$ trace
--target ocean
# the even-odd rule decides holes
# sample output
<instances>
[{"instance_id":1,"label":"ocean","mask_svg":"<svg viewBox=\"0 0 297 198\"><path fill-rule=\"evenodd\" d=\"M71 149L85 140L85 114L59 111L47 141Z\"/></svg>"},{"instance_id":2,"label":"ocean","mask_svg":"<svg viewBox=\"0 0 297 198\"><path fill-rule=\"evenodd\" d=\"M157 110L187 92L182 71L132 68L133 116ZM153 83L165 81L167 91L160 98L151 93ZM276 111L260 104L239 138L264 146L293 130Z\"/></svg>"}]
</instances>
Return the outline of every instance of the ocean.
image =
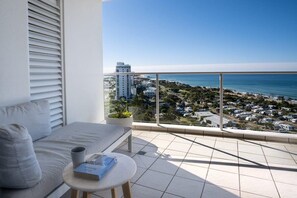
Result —
<instances>
[{"instance_id":1,"label":"ocean","mask_svg":"<svg viewBox=\"0 0 297 198\"><path fill-rule=\"evenodd\" d=\"M271 96L283 96L287 98L297 99L297 74L235 74L225 74L223 83L224 89L229 89L241 92L256 93ZM175 81L179 82L193 86L219 87L219 75L193 74L175 74L173 75L169 74L159 75L159 80L164 80ZM155 78L155 75L148 75L154 78Z\"/></svg>"}]
</instances>

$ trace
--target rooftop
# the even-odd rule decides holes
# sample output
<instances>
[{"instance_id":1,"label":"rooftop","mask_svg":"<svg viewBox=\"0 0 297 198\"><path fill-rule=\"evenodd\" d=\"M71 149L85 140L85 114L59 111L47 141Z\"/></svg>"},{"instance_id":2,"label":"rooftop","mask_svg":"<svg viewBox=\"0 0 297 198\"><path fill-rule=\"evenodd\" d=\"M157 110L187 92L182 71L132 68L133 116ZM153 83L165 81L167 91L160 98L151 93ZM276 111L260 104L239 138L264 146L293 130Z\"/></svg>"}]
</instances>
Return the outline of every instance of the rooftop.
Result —
<instances>
[{"instance_id":1,"label":"rooftop","mask_svg":"<svg viewBox=\"0 0 297 198\"><path fill-rule=\"evenodd\" d=\"M219 126L220 122L220 116L219 116L215 114L212 115L205 118L203 119L210 121L213 125L214 126L216 127ZM226 124L230 122L231 121L223 117L223 124Z\"/></svg>"}]
</instances>

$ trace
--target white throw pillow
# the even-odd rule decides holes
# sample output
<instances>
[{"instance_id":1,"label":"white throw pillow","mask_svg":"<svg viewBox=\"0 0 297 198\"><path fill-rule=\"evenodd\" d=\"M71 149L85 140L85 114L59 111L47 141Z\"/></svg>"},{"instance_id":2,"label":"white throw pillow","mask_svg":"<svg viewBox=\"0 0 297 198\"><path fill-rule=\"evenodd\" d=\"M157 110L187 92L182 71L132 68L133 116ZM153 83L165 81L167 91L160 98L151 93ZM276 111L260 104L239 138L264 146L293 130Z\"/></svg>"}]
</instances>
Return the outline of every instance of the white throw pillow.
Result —
<instances>
[{"instance_id":1,"label":"white throw pillow","mask_svg":"<svg viewBox=\"0 0 297 198\"><path fill-rule=\"evenodd\" d=\"M12 124L8 125L0 125L0 187L9 188L27 188L31 187L35 185L41 180L42 174L38 161L37 161L33 146L32 139L27 130L24 126L16 124Z\"/></svg>"}]
</instances>

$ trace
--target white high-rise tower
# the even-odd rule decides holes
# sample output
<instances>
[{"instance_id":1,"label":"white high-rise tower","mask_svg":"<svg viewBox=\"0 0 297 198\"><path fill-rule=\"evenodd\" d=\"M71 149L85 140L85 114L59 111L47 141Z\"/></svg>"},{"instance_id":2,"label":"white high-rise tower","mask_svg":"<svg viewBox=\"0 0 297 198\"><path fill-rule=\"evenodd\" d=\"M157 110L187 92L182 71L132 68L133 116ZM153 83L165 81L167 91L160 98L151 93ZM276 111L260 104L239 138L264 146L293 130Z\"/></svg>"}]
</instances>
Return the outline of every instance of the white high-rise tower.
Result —
<instances>
[{"instance_id":1,"label":"white high-rise tower","mask_svg":"<svg viewBox=\"0 0 297 198\"><path fill-rule=\"evenodd\" d=\"M127 99L131 98L131 83L132 85L131 75L129 74L120 74L116 76L116 99L119 99L120 97L124 97ZM125 72L131 72L131 66L127 64L124 64L124 62L117 62L116 68L116 72L118 73Z\"/></svg>"}]
</instances>

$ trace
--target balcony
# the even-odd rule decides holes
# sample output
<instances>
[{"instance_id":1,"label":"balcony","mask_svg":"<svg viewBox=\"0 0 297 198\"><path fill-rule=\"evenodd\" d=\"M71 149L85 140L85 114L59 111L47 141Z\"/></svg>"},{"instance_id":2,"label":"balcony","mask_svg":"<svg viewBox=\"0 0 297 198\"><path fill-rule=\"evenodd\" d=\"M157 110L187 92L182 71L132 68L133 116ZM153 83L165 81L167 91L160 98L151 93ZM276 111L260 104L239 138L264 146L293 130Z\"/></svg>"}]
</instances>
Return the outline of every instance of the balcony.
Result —
<instances>
[{"instance_id":1,"label":"balcony","mask_svg":"<svg viewBox=\"0 0 297 198\"><path fill-rule=\"evenodd\" d=\"M137 85L149 82L149 87L154 87L155 93L148 97L147 108L151 110L151 117L136 117L133 124L133 154L127 153L127 144L115 150L133 157L138 166L138 171L132 181L132 189L134 197L287 197L295 197L297 193L296 186L297 166L296 161L297 157L296 130L284 131L272 128L267 128L264 123L251 121L245 122L245 127L228 127L224 119L229 119L233 121L241 121L235 115L226 111L236 101L230 100L230 95L245 95L244 93L234 92L224 88L224 79L228 80L228 75L293 75L297 72L268 72L242 73L238 72L216 73L191 73L125 73L132 76ZM215 105L212 114L218 115L217 126L200 122L198 117L188 117L187 121L175 117L171 120L164 118L160 110L164 101L164 92L179 93L173 87L169 87L172 81L164 81L164 75L170 76L175 74L200 75L215 75L217 79L217 87L204 88L204 91L213 91ZM113 78L114 74L108 74L109 78L105 78L106 107L105 114L109 113L110 109L109 102L114 98L113 89L115 84ZM249 112L253 112L253 106L261 108L259 104L254 104L253 94L247 93L248 98L241 103L253 104ZM278 122L281 116L263 115L260 120L271 118ZM138 108L132 105L128 109L137 113L140 108L145 113L144 107ZM276 96L271 97L263 95L265 101L279 100ZM289 99L294 110L296 106L293 99ZM198 111L200 115L206 115L210 112ZM97 196L104 197L108 194L96 193ZM278 109L284 109L288 107L279 105ZM294 121L290 124L295 126ZM250 126L256 127L251 130ZM266 110L269 110L269 103ZM285 123L290 122L286 119Z\"/></svg>"},{"instance_id":2,"label":"balcony","mask_svg":"<svg viewBox=\"0 0 297 198\"><path fill-rule=\"evenodd\" d=\"M276 106L256 107L260 101L270 103L273 98L259 95L236 93L229 86L229 76L268 75L295 75L289 94L296 93L296 72L260 72L254 67L251 72L219 72L220 67L213 67L218 71L208 72L194 72L124 73L133 76L136 87L133 93L136 97L139 93L145 95L129 107L134 114L133 135L133 153L127 153L127 143L123 144L114 151L131 156L137 162L138 170L132 181L133 198L168 197L264 197L296 197L297 160L296 109L296 101L292 99L277 97ZM2 45L0 75L0 106L12 105L36 99L47 98L51 100L51 119L53 126L66 125L77 121L98 123L103 120L102 51L102 8L101 1L94 0L84 1L70 1L41 0L19 1L1 1L1 41ZM210 75L212 80L201 81L192 92L189 86L178 83L172 83L169 77L173 75L198 75L203 77ZM109 114L109 100L115 98L115 73L105 80L106 89L105 114ZM93 197L110 197L110 191L94 193ZM193 97L199 104L187 104L181 96L189 98ZM58 196L67 189L56 188ZM151 86L149 90L137 90L142 87ZM289 67L296 71L296 63ZM282 48L280 54L286 54L286 50ZM176 99L180 99L179 106L176 106ZM290 68L275 66L267 68ZM183 87L182 92L174 86ZM119 196L123 190L117 188ZM252 111L256 116L249 116ZM283 89L279 87L272 92ZM156 68L146 68L155 71ZM68 193L62 197L69 197ZM182 68L178 71L186 71Z\"/></svg>"},{"instance_id":3,"label":"balcony","mask_svg":"<svg viewBox=\"0 0 297 198\"><path fill-rule=\"evenodd\" d=\"M223 197L229 198L242 197L257 197L261 198L268 197L295 198L297 192L296 188L297 166L296 162L297 158L297 145L286 143L279 143L264 141L258 141L221 137L194 135L181 133L148 131L138 130L133 130L133 153L127 152L127 144L124 144L114 151L131 156L137 164L137 172L131 181L133 197L138 198L165 197L163 198L194 197L212 198ZM100 197L103 198L110 197L110 190L93 194L94 198ZM121 188L117 188L118 196L122 197L122 192Z\"/></svg>"}]
</instances>

